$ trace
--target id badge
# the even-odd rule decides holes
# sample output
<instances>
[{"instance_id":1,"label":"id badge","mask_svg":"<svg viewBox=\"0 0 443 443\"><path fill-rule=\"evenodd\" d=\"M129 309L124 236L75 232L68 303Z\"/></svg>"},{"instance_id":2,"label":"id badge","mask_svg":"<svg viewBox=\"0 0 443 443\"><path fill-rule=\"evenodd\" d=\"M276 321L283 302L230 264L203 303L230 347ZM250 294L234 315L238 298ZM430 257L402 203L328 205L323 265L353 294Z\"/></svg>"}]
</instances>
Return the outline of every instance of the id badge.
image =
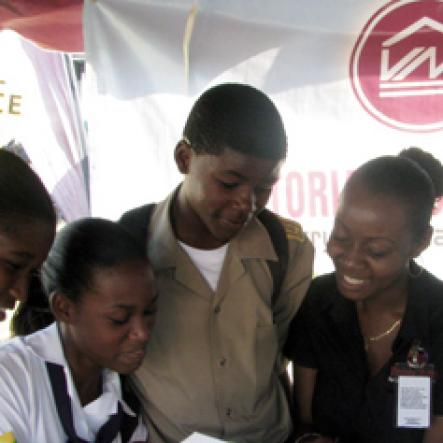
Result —
<instances>
[{"instance_id":1,"label":"id badge","mask_svg":"<svg viewBox=\"0 0 443 443\"><path fill-rule=\"evenodd\" d=\"M428 376L416 376L398 376L397 389L397 427L402 428L429 428L431 417L431 378Z\"/></svg>"},{"instance_id":2,"label":"id badge","mask_svg":"<svg viewBox=\"0 0 443 443\"><path fill-rule=\"evenodd\" d=\"M432 406L432 383L436 378L436 372L433 365L428 363L428 354L418 341L414 341L409 351L406 363L397 363L391 367L390 375L389 379L397 384L396 395L396 427L401 428L422 429L431 427Z\"/></svg>"}]
</instances>

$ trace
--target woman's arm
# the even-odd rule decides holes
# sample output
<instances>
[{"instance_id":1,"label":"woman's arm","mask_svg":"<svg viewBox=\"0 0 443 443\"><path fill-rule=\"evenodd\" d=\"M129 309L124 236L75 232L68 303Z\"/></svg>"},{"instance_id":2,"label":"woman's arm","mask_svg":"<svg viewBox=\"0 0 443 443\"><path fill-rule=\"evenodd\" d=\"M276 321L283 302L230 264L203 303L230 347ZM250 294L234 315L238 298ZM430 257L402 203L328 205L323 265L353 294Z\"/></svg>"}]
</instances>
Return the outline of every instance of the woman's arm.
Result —
<instances>
[{"instance_id":1,"label":"woman's arm","mask_svg":"<svg viewBox=\"0 0 443 443\"><path fill-rule=\"evenodd\" d=\"M317 370L297 365L294 361L294 388L295 400L300 419L303 424L311 425L313 423L312 416L312 401L316 380Z\"/></svg>"},{"instance_id":2,"label":"woman's arm","mask_svg":"<svg viewBox=\"0 0 443 443\"><path fill-rule=\"evenodd\" d=\"M299 416L301 428L304 428L313 424L312 413L312 399L316 381L317 371L316 369L301 366L294 363L294 390L296 405ZM304 443L332 443L335 441L331 438L315 434L311 434L307 433L299 437L295 442Z\"/></svg>"},{"instance_id":3,"label":"woman's arm","mask_svg":"<svg viewBox=\"0 0 443 443\"><path fill-rule=\"evenodd\" d=\"M432 424L430 428L425 432L425 436L423 442L424 443L441 443L443 440L443 416L434 416L432 420Z\"/></svg>"}]
</instances>

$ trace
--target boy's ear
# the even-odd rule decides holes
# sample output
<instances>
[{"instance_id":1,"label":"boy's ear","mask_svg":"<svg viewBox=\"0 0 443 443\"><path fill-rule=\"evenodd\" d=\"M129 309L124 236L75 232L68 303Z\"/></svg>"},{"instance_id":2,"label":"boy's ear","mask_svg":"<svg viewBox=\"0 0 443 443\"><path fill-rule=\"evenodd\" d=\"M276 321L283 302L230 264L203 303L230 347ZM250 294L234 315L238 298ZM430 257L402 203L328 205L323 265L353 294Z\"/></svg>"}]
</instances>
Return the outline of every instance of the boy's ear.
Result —
<instances>
[{"instance_id":1,"label":"boy's ear","mask_svg":"<svg viewBox=\"0 0 443 443\"><path fill-rule=\"evenodd\" d=\"M50 303L53 314L56 320L69 324L73 322L74 318L74 303L64 294L60 292L54 292L50 297Z\"/></svg>"},{"instance_id":2,"label":"boy's ear","mask_svg":"<svg viewBox=\"0 0 443 443\"><path fill-rule=\"evenodd\" d=\"M183 174L187 174L189 172L190 162L191 164L192 151L190 146L185 140L181 140L176 146L174 153L174 157L179 171Z\"/></svg>"}]
</instances>

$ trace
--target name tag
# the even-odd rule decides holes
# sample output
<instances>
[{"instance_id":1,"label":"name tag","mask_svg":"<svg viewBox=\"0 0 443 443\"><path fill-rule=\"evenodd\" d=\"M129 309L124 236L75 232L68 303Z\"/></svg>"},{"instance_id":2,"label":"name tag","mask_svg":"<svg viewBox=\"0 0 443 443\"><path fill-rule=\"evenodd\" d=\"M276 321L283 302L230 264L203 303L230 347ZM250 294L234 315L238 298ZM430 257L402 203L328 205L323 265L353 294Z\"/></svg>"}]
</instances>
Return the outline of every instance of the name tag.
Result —
<instances>
[{"instance_id":1,"label":"name tag","mask_svg":"<svg viewBox=\"0 0 443 443\"><path fill-rule=\"evenodd\" d=\"M431 419L431 376L399 376L397 388L397 427L408 428L429 428Z\"/></svg>"},{"instance_id":2,"label":"name tag","mask_svg":"<svg viewBox=\"0 0 443 443\"><path fill-rule=\"evenodd\" d=\"M431 426L432 404L432 383L438 378L438 374L434 367L434 365L428 362L428 353L418 340L414 340L411 345L405 363L396 363L391 367L389 380L397 384L396 411L396 426L402 428L428 428Z\"/></svg>"}]
</instances>

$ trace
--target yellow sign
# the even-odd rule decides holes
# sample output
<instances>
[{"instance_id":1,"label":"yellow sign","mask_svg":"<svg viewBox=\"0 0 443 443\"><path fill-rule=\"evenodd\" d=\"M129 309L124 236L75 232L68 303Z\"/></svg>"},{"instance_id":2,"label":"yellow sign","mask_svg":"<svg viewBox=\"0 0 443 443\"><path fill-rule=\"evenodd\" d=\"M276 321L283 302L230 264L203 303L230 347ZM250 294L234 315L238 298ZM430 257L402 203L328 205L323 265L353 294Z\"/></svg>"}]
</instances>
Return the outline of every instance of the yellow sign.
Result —
<instances>
[{"instance_id":1,"label":"yellow sign","mask_svg":"<svg viewBox=\"0 0 443 443\"><path fill-rule=\"evenodd\" d=\"M0 114L20 115L21 113L20 109L22 96L17 94L10 94L5 91L5 87L6 83L5 81L0 79Z\"/></svg>"},{"instance_id":2,"label":"yellow sign","mask_svg":"<svg viewBox=\"0 0 443 443\"><path fill-rule=\"evenodd\" d=\"M0 443L17 443L17 442L12 432L8 432L0 436Z\"/></svg>"}]
</instances>

